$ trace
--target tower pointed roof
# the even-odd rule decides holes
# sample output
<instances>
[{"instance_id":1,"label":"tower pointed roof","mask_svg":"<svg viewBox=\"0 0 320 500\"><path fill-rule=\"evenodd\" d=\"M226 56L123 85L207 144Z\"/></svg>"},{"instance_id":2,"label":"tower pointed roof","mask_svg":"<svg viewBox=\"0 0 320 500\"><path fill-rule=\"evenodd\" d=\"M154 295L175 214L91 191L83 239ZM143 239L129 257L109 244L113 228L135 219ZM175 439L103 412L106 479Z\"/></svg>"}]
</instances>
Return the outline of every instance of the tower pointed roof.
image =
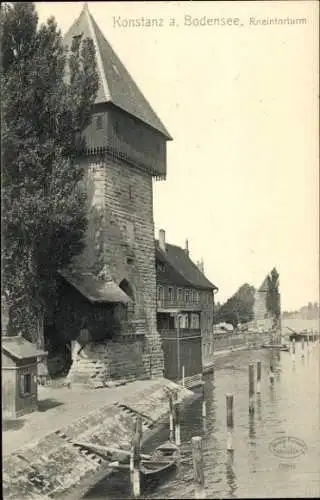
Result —
<instances>
[{"instance_id":1,"label":"tower pointed roof","mask_svg":"<svg viewBox=\"0 0 320 500\"><path fill-rule=\"evenodd\" d=\"M261 285L258 290L260 292L267 292L268 290L268 275L267 275Z\"/></svg>"},{"instance_id":2,"label":"tower pointed roof","mask_svg":"<svg viewBox=\"0 0 320 500\"><path fill-rule=\"evenodd\" d=\"M79 16L72 25L64 36L64 43L70 48L74 37L81 35L85 38L88 37L92 39L96 50L97 68L99 76L99 87L96 100L96 103L111 103L138 119L162 134L170 141L172 138L167 130L148 102L127 70L107 40L106 40L99 27L90 13L86 2Z\"/></svg>"}]
</instances>

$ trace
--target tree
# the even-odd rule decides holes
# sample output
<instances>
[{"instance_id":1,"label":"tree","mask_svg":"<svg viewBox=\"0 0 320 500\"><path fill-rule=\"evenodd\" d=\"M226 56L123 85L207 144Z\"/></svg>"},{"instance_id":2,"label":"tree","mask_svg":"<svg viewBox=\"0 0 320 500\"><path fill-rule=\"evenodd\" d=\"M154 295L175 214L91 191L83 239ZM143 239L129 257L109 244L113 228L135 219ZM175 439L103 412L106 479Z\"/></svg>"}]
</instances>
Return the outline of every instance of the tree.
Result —
<instances>
[{"instance_id":1,"label":"tree","mask_svg":"<svg viewBox=\"0 0 320 500\"><path fill-rule=\"evenodd\" d=\"M279 275L275 267L268 276L267 279L267 289L266 304L268 312L272 315L274 322L274 327L280 328L281 307L280 303L279 282Z\"/></svg>"},{"instance_id":2,"label":"tree","mask_svg":"<svg viewBox=\"0 0 320 500\"><path fill-rule=\"evenodd\" d=\"M253 319L253 311L255 291L254 287L246 283L240 287L235 294L228 299L225 303L221 305L216 313L216 322L226 322L231 323L235 327L237 327L238 323L247 323Z\"/></svg>"},{"instance_id":3,"label":"tree","mask_svg":"<svg viewBox=\"0 0 320 500\"><path fill-rule=\"evenodd\" d=\"M53 17L38 28L38 17L33 2L16 2L2 7L1 26L2 52L2 172L2 291L6 296L9 307L9 330L14 334L20 332L27 338L43 347L44 342L41 324L44 314L50 314L55 302L57 271L65 267L82 251L87 224L86 209L86 194L81 182L85 176L83 166L77 161L78 153L84 146L82 133L89 123L98 87L94 45L91 39L75 40L69 52L64 46L62 36Z\"/></svg>"}]
</instances>

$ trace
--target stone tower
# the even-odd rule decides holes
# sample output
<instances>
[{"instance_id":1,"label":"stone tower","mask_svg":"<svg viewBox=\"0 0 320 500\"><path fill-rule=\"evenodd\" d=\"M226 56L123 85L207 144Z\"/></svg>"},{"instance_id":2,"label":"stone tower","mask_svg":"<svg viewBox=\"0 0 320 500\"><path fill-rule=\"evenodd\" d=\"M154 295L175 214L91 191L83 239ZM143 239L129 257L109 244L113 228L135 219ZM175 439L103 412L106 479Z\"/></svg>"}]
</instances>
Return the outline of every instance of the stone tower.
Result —
<instances>
[{"instance_id":1,"label":"stone tower","mask_svg":"<svg viewBox=\"0 0 320 500\"><path fill-rule=\"evenodd\" d=\"M74 380L87 359L85 371L89 372L88 363L100 363L106 378L118 377L134 378L145 376L155 377L162 376L163 356L156 324L156 282L153 204L153 179L166 179L166 142L172 138L104 36L85 5L81 13L64 37L65 44L70 47L74 38L80 39L90 37L94 42L99 78L99 87L91 123L85 131L86 149L78 161L85 165L89 221L86 249L71 268L62 272L63 278L69 286L82 296L86 304L76 306L87 313L87 317L82 319L82 327L71 336L71 340L79 339L82 344L81 356L75 357L69 374ZM100 323L100 331L98 336L92 334L95 314L91 311L98 307L100 315L105 313L105 323ZM86 329L85 340L80 339ZM109 333L105 339L104 333L107 329ZM138 364L141 370L136 372Z\"/></svg>"}]
</instances>

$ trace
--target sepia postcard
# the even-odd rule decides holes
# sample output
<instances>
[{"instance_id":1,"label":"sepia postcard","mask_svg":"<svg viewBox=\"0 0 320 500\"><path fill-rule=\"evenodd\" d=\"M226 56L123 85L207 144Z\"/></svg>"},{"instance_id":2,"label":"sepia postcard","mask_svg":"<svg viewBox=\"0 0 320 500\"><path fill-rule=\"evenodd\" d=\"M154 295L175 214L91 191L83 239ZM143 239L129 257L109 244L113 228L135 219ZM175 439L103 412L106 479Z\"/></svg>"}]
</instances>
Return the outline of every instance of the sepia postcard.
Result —
<instances>
[{"instance_id":1,"label":"sepia postcard","mask_svg":"<svg viewBox=\"0 0 320 500\"><path fill-rule=\"evenodd\" d=\"M320 446L319 171L319 2L309 0L285 1L1 2L1 238L1 301L3 496L5 500L252 498L320 498Z\"/></svg>"}]
</instances>

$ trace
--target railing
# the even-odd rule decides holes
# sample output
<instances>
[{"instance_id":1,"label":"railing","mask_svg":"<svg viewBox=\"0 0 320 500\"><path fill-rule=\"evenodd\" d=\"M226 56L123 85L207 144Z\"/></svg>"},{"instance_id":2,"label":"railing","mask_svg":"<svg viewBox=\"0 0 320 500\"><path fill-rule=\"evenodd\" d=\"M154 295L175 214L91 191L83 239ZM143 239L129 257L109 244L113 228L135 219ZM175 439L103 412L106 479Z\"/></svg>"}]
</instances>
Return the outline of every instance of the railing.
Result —
<instances>
[{"instance_id":1,"label":"railing","mask_svg":"<svg viewBox=\"0 0 320 500\"><path fill-rule=\"evenodd\" d=\"M168 309L173 308L184 310L190 310L197 311L201 310L202 306L200 302L189 301L175 299L169 300L171 299L158 299L157 304L158 304L158 308Z\"/></svg>"},{"instance_id":2,"label":"railing","mask_svg":"<svg viewBox=\"0 0 320 500\"><path fill-rule=\"evenodd\" d=\"M179 338L181 339L194 338L200 338L201 336L201 330L199 329L186 329L180 328L179 331ZM176 340L178 337L178 330L176 329L158 329L159 333L162 339L167 340Z\"/></svg>"}]
</instances>

